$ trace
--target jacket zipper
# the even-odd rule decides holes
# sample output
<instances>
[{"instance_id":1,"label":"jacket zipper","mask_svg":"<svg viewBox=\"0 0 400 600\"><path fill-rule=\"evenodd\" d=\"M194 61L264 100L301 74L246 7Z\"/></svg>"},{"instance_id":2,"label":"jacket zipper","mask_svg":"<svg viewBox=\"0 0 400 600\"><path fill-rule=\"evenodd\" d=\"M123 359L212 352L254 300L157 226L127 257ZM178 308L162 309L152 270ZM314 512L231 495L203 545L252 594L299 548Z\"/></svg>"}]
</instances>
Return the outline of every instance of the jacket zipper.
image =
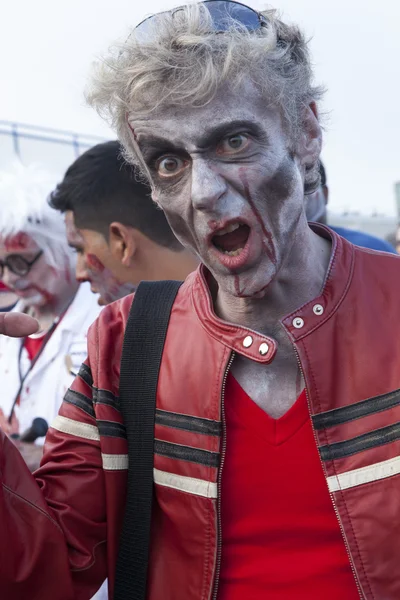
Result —
<instances>
[{"instance_id":1,"label":"jacket zipper","mask_svg":"<svg viewBox=\"0 0 400 600\"><path fill-rule=\"evenodd\" d=\"M342 536L345 546L351 568L355 581L357 588L359 594L360 600L365 600L365 597L362 591L358 578L351 554L346 536L340 517L334 498L333 493L329 491L329 493ZM293 343L293 346L301 374L302 374L305 385L305 391L309 410L309 414L311 414L311 410L308 391L304 374L297 349ZM318 449L318 442L314 427L311 419L313 434L317 449ZM318 450L318 453L322 469L325 475L325 469L321 458Z\"/></svg>"},{"instance_id":2,"label":"jacket zipper","mask_svg":"<svg viewBox=\"0 0 400 600\"><path fill-rule=\"evenodd\" d=\"M221 396L221 411L222 433L221 456L217 484L217 551L215 572L214 579L214 590L212 596L212 600L217 600L219 581L221 566L222 544L221 506L222 471L224 465L226 450L226 428L224 403L225 399L225 390L227 377L235 356L235 352L232 353L226 367L222 383Z\"/></svg>"}]
</instances>

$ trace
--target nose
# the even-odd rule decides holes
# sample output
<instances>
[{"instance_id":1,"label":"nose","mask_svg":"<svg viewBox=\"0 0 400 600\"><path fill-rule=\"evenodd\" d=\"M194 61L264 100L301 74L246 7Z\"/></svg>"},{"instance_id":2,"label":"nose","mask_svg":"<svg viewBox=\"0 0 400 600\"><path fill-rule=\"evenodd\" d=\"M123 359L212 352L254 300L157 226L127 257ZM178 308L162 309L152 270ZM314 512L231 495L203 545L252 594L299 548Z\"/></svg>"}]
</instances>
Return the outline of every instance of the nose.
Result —
<instances>
[{"instance_id":1,"label":"nose","mask_svg":"<svg viewBox=\"0 0 400 600\"><path fill-rule=\"evenodd\" d=\"M78 282L83 283L90 280L88 272L84 255L80 254L77 255L77 256L75 272L76 278Z\"/></svg>"},{"instance_id":2,"label":"nose","mask_svg":"<svg viewBox=\"0 0 400 600\"><path fill-rule=\"evenodd\" d=\"M214 210L217 203L221 196L225 193L227 188L225 180L219 173L214 170L213 166L209 161L202 158L195 158L192 163L191 182L191 190L192 204L195 209L203 211L210 211Z\"/></svg>"}]
</instances>

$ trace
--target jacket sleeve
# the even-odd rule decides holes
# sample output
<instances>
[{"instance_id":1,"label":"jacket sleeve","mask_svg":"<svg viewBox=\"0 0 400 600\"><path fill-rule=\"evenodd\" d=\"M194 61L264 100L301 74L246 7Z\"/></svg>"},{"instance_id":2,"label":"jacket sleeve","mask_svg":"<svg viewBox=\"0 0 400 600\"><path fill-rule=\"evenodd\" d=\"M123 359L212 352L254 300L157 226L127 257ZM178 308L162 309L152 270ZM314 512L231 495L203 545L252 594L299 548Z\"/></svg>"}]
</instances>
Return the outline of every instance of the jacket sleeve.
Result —
<instances>
[{"instance_id":1,"label":"jacket sleeve","mask_svg":"<svg viewBox=\"0 0 400 600\"><path fill-rule=\"evenodd\" d=\"M97 339L97 322L89 330L88 341L89 356L66 395L60 411L48 433L40 469L32 476L18 451L4 433L0 432L0 598L12 600L88 600L100 586L106 575L106 513L105 490L99 436L92 399L91 360L96 363L98 348Z\"/></svg>"}]
</instances>

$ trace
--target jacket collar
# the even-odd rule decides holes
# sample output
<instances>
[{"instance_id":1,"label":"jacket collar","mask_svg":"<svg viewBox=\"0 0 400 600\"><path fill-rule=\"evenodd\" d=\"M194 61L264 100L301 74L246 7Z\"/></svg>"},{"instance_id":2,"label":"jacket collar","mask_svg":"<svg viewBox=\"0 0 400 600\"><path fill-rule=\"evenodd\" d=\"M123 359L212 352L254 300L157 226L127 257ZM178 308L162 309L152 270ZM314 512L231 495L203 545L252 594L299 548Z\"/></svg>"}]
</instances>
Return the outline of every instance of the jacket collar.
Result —
<instances>
[{"instance_id":1,"label":"jacket collar","mask_svg":"<svg viewBox=\"0 0 400 600\"><path fill-rule=\"evenodd\" d=\"M354 264L354 247L329 228L319 224L312 224L312 229L322 237L331 240L332 246L331 257L323 288L320 295L288 315L281 321L294 343L306 336L326 321L335 312L345 296L351 280ZM247 328L230 323L217 317L214 311L211 294L207 280L209 273L204 265L200 265L195 274L191 291L193 305L196 313L202 325L209 335L234 351L256 362L267 364L273 360L277 350L277 345L274 339Z\"/></svg>"},{"instance_id":2,"label":"jacket collar","mask_svg":"<svg viewBox=\"0 0 400 600\"><path fill-rule=\"evenodd\" d=\"M282 323L294 342L298 341L314 331L329 319L338 308L345 297L352 279L355 255L353 245L326 226L312 223L311 227L317 234L331 241L332 245L331 257L324 284L320 295L297 309L282 319Z\"/></svg>"}]
</instances>

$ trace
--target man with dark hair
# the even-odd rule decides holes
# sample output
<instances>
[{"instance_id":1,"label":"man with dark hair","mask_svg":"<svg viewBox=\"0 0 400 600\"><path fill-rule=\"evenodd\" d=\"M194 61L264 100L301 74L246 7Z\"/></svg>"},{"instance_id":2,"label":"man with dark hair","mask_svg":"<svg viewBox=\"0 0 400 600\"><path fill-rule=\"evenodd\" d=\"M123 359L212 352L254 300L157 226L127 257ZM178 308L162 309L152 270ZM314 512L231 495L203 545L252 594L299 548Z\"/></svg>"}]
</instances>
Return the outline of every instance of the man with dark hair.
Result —
<instances>
[{"instance_id":1,"label":"man with dark hair","mask_svg":"<svg viewBox=\"0 0 400 600\"><path fill-rule=\"evenodd\" d=\"M68 242L77 252L76 278L80 281L89 281L93 292L99 294L99 304L107 304L134 291L140 280L183 279L199 264L194 255L184 248L172 233L164 214L152 201L149 187L140 180L134 168L123 160L121 147L118 141L110 141L95 146L84 153L69 167L63 179L51 196L50 205L65 214Z\"/></svg>"},{"instance_id":2,"label":"man with dark hair","mask_svg":"<svg viewBox=\"0 0 400 600\"><path fill-rule=\"evenodd\" d=\"M329 198L329 189L327 183L327 179L326 170L324 164L320 161L319 169L320 173L320 185L317 190L310 194L305 196L305 204L307 219L312 222L327 224L327 206ZM347 228L329 225L330 228L343 237L356 245L372 249L392 253L396 253L394 247L387 241L367 233Z\"/></svg>"}]
</instances>

